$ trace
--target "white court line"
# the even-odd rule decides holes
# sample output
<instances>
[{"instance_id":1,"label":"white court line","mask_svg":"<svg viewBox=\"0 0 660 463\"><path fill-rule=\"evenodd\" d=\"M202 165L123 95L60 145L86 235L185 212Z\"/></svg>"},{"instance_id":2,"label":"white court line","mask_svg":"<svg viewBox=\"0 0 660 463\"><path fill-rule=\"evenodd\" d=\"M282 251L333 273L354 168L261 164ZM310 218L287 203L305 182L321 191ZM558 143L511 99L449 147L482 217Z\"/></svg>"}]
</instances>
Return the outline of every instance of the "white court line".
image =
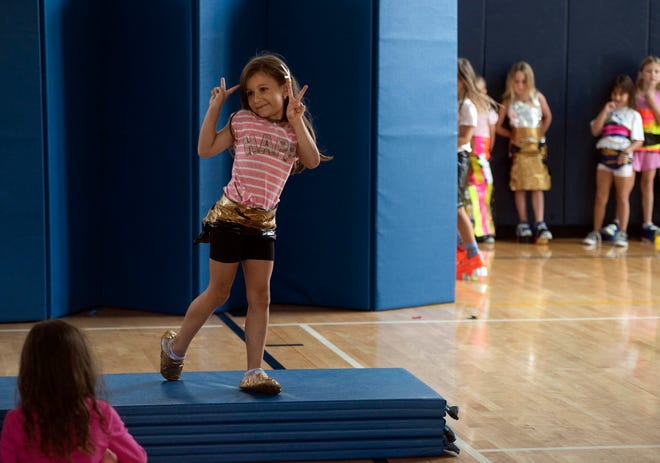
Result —
<instances>
[{"instance_id":1,"label":"white court line","mask_svg":"<svg viewBox=\"0 0 660 463\"><path fill-rule=\"evenodd\" d=\"M348 363L355 368L365 368L361 364L347 354L329 341L319 333L307 324L300 324L299 326L311 335L336 354L343 359Z\"/></svg>"},{"instance_id":2,"label":"white court line","mask_svg":"<svg viewBox=\"0 0 660 463\"><path fill-rule=\"evenodd\" d=\"M298 325L315 338L325 346L335 353L350 364L355 368L364 368L364 366L340 349L335 345L307 324L300 324ZM456 440L456 445L463 451L464 451L473 457L480 463L493 463L489 459L482 455L468 444L457 437Z\"/></svg>"},{"instance_id":3,"label":"white court line","mask_svg":"<svg viewBox=\"0 0 660 463\"><path fill-rule=\"evenodd\" d=\"M474 458L477 462L482 463L492 463L491 460L486 457L480 453L482 451L478 451L458 437L456 437L455 445L460 449Z\"/></svg>"},{"instance_id":4,"label":"white court line","mask_svg":"<svg viewBox=\"0 0 660 463\"><path fill-rule=\"evenodd\" d=\"M432 319L426 320L422 319L410 320L385 320L330 322L308 322L304 325L315 326L354 325L381 325L412 324L448 324L471 323L488 323L555 322L590 321L616 321L649 320L656 320L660 319L660 315L652 315L650 316L626 316L604 317L566 317L544 318L518 318L496 319ZM296 322L291 323L270 323L269 326L285 327L290 326L298 326L302 324Z\"/></svg>"},{"instance_id":5,"label":"white court line","mask_svg":"<svg viewBox=\"0 0 660 463\"><path fill-rule=\"evenodd\" d=\"M526 452L549 451L568 451L583 450L587 451L594 450L618 450L651 449L660 448L660 444L654 444L650 445L617 445L595 446L577 446L555 447L516 448L488 449L482 449L479 451L485 453Z\"/></svg>"}]
</instances>

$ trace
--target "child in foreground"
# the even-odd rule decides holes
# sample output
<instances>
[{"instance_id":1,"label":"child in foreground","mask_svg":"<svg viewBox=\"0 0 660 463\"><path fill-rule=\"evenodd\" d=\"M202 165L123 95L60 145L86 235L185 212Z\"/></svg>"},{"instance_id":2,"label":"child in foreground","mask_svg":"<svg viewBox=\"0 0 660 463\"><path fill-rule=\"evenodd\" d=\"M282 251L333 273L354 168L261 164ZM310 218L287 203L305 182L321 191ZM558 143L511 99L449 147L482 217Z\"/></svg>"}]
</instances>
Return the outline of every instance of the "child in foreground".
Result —
<instances>
[{"instance_id":1,"label":"child in foreground","mask_svg":"<svg viewBox=\"0 0 660 463\"><path fill-rule=\"evenodd\" d=\"M36 323L27 335L21 354L17 387L20 398L19 406L8 412L4 420L0 442L0 462L5 463L143 463L147 461L146 452L133 438L112 406L96 397L97 372L90 349L82 331L59 318Z\"/></svg>"}]
</instances>

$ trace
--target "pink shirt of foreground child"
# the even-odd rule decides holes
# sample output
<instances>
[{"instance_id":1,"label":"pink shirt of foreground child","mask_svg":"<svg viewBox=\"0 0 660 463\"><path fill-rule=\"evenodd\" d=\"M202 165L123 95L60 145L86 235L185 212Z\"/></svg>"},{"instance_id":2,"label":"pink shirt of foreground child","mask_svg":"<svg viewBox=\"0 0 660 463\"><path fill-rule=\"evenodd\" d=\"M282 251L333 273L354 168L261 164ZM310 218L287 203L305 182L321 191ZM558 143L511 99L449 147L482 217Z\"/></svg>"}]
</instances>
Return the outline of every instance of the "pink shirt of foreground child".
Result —
<instances>
[{"instance_id":1,"label":"pink shirt of foreground child","mask_svg":"<svg viewBox=\"0 0 660 463\"><path fill-rule=\"evenodd\" d=\"M98 407L105 420L107 432L102 428L97 415L93 411L91 415L90 430L91 438L96 446L96 450L91 456L77 451L71 455L71 463L99 463L103 461L106 448L116 454L119 463L141 463L147 461L146 452L133 438L128 432L117 412L106 402L97 399ZM23 427L23 415L20 407L9 411L5 418L0 448L0 463L54 463L54 460L45 457L39 450L34 448L26 449Z\"/></svg>"}]
</instances>

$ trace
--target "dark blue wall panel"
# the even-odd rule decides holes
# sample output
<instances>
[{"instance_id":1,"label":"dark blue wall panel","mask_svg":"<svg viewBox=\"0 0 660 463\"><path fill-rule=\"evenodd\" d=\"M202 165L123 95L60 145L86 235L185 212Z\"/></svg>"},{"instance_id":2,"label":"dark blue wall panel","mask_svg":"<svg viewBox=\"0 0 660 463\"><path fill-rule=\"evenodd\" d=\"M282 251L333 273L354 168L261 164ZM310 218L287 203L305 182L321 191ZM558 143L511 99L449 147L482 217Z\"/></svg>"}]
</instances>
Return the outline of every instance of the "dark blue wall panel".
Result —
<instances>
[{"instance_id":1,"label":"dark blue wall panel","mask_svg":"<svg viewBox=\"0 0 660 463\"><path fill-rule=\"evenodd\" d=\"M454 299L455 277L454 259L456 232L456 142L457 120L456 89L456 42L457 14L455 2L431 0L411 2L384 0L379 2L379 23L377 105L376 194L374 308L379 309L448 302Z\"/></svg>"},{"instance_id":2,"label":"dark blue wall panel","mask_svg":"<svg viewBox=\"0 0 660 463\"><path fill-rule=\"evenodd\" d=\"M477 74L483 74L484 70L484 59L486 51L485 22L486 0L461 0L457 2L458 10L458 56L463 57L469 60L473 66Z\"/></svg>"},{"instance_id":3,"label":"dark blue wall panel","mask_svg":"<svg viewBox=\"0 0 660 463\"><path fill-rule=\"evenodd\" d=\"M161 0L157 6L150 0L125 0L106 4L103 9L103 40L97 52L102 58L103 82L102 94L103 114L98 120L101 131L102 170L98 180L103 207L99 219L103 232L100 268L102 272L102 304L177 313L186 308L193 294L192 281L192 249L193 227L190 219L193 214L192 174L196 143L192 127L193 104L193 3L176 0Z\"/></svg>"},{"instance_id":4,"label":"dark blue wall panel","mask_svg":"<svg viewBox=\"0 0 660 463\"><path fill-rule=\"evenodd\" d=\"M553 121L547 135L549 151L548 163L552 179L552 189L545 194L545 219L550 225L563 223L563 199L565 159L565 96L566 62L567 36L566 32L567 0L560 0L549 2L517 0L499 0L495 2L486 2L486 51L484 71L491 94L499 101L504 90L506 74L513 63L523 60L529 62L534 71L537 88L545 95L553 115ZM499 224L516 224L518 219L512 195L508 187L510 163L507 153L507 144L500 140L493 151L491 162L494 174L495 190L495 202L497 206L497 220Z\"/></svg>"},{"instance_id":5,"label":"dark blue wall panel","mask_svg":"<svg viewBox=\"0 0 660 463\"><path fill-rule=\"evenodd\" d=\"M646 53L649 34L647 18L648 14L648 2L631 2L624 0L603 0L597 9L587 2L571 2L569 12L569 36L571 40L568 50L566 87L567 91L566 117L567 133L566 152L567 166L565 170L566 186L564 195L565 205L565 223L591 225L593 220L592 214L595 189L595 174L596 162L595 139L591 136L590 123L609 99L608 89L610 81L618 74L627 74L636 79L638 64ZM616 27L598 28L588 26L592 24L616 24Z\"/></svg>"},{"instance_id":6,"label":"dark blue wall panel","mask_svg":"<svg viewBox=\"0 0 660 463\"><path fill-rule=\"evenodd\" d=\"M40 14L38 1L11 0L0 2L0 101L0 184L0 282L0 321L22 321L43 319L46 315L47 283L46 263L45 178L44 174L43 139L42 76L40 45Z\"/></svg>"},{"instance_id":7,"label":"dark blue wall panel","mask_svg":"<svg viewBox=\"0 0 660 463\"><path fill-rule=\"evenodd\" d=\"M300 85L309 84L309 89L305 96L316 127L320 149L336 158L312 171L306 171L291 178L284 191L278 213L278 233L275 268L272 280L272 298L274 302L282 302L364 309L371 308L371 278L373 166L372 124L373 114L373 81L372 66L376 50L372 39L374 31L373 6L371 1L340 0L331 2L311 2L304 0L271 0L269 4L268 48L285 56Z\"/></svg>"},{"instance_id":8,"label":"dark blue wall panel","mask_svg":"<svg viewBox=\"0 0 660 463\"><path fill-rule=\"evenodd\" d=\"M644 2L647 6L646 11L648 10L647 21L641 22L648 32L648 47L646 55L651 55L660 56L660 30L657 26L660 22L660 3L651 0L647 0Z\"/></svg>"},{"instance_id":9,"label":"dark blue wall panel","mask_svg":"<svg viewBox=\"0 0 660 463\"><path fill-rule=\"evenodd\" d=\"M48 212L50 264L49 269L50 289L49 316L56 317L100 303L100 262L103 233L101 218L103 206L100 181L104 142L101 137L99 122L103 116L103 102L104 82L99 71L100 60L99 47L99 15L95 3L82 0L45 0L44 4L44 50L45 56L47 160L48 174Z\"/></svg>"},{"instance_id":10,"label":"dark blue wall panel","mask_svg":"<svg viewBox=\"0 0 660 463\"><path fill-rule=\"evenodd\" d=\"M552 191L546 195L547 219L553 225L586 226L591 224L595 177L593 153L594 140L589 131L589 122L602 106L609 81L618 73L628 73L635 80L639 63L647 54L660 54L660 35L654 26L660 19L660 5L650 0L631 2L616 0L598 2L522 0L460 0L459 5L459 54L471 60L477 71L485 74L491 95L500 101L507 71L513 62L523 59L529 61L535 69L538 87L548 98L553 114L553 123L549 134L550 164L553 181ZM498 138L491 161L495 179L495 217L497 225L514 225L517 219L512 195L508 187L509 160L506 155L506 140ZM634 230L641 218L639 190L637 185L631 196L631 223ZM612 200L609 211L613 213Z\"/></svg>"}]
</instances>

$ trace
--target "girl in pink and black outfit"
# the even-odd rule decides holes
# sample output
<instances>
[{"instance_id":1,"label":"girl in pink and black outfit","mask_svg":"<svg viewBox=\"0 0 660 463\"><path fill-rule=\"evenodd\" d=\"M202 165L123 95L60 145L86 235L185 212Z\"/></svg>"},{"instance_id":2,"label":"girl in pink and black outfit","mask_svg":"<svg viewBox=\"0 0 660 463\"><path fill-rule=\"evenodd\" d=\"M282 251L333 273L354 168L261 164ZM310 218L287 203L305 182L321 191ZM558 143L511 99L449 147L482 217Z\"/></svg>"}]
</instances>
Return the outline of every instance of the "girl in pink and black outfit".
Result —
<instances>
[{"instance_id":1,"label":"girl in pink and black outfit","mask_svg":"<svg viewBox=\"0 0 660 463\"><path fill-rule=\"evenodd\" d=\"M281 391L280 383L268 376L261 367L265 347L269 316L270 294L270 280L274 264L275 218L281 192L290 174L306 168L316 168L323 157L316 146L314 133L302 100L308 86L300 88L283 60L276 55L264 54L251 59L242 72L239 85L226 89L224 77L212 91L208 109L199 133L198 150L200 157L211 157L231 148L234 153L232 176L222 195L203 220L203 230L196 242L210 242L210 279L207 289L191 303L178 332L167 330L161 338L161 375L172 382L180 377L186 352L195 335L214 311L226 302L240 262L244 274L248 304L245 328L247 356L247 370L238 387L244 391L275 395ZM221 130L216 131L220 111L227 98L239 88L242 107Z\"/></svg>"}]
</instances>

